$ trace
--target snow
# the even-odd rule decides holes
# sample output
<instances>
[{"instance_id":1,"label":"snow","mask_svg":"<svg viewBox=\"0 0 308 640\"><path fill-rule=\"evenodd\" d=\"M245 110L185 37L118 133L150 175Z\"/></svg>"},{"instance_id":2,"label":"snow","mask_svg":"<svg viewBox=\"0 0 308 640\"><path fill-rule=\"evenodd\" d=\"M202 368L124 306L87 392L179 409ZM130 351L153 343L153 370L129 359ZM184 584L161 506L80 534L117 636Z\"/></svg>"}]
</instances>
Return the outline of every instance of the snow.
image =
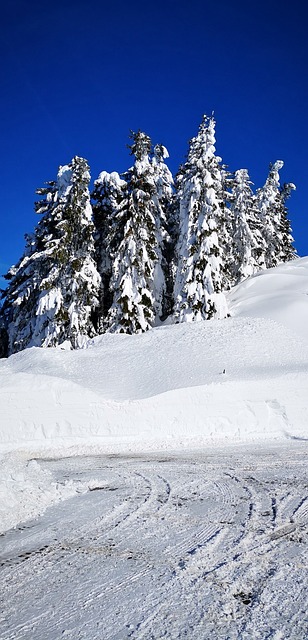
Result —
<instances>
[{"instance_id":1,"label":"snow","mask_svg":"<svg viewBox=\"0 0 308 640\"><path fill-rule=\"evenodd\" d=\"M228 297L231 314L235 316L243 316L253 318L263 317L272 319L281 323L302 339L307 345L308 331L308 258L300 258L274 268L262 271L233 288Z\"/></svg>"},{"instance_id":2,"label":"snow","mask_svg":"<svg viewBox=\"0 0 308 640\"><path fill-rule=\"evenodd\" d=\"M268 438L284 437L285 430L299 437L307 433L307 404L305 391L307 383L308 259L303 258L260 273L244 281L228 294L231 317L226 319L159 327L140 335L103 335L93 340L88 349L77 351L31 348L0 361L0 393L2 412L0 420L0 451L31 448L37 451L52 447L70 447L81 441L87 446L93 439L97 445L110 451L115 443L125 449L127 440L146 447L147 442L172 440L174 446L181 443L183 438L202 438L203 443L256 440L266 431ZM268 406L279 406L281 418L274 420Z\"/></svg>"},{"instance_id":3,"label":"snow","mask_svg":"<svg viewBox=\"0 0 308 640\"><path fill-rule=\"evenodd\" d=\"M81 493L49 509L41 518L23 523L0 539L1 559L1 639L6 640L37 640L82 639L91 640L162 639L180 640L186 638L226 640L276 639L307 640L307 468L304 443L291 444L288 448L279 446L260 449L201 451L187 453L131 456L98 456L40 461L41 475L48 472L58 486L64 486L68 478L81 485Z\"/></svg>"},{"instance_id":4,"label":"snow","mask_svg":"<svg viewBox=\"0 0 308 640\"><path fill-rule=\"evenodd\" d=\"M57 178L57 182L58 196L59 199L63 197L67 196L71 188L72 169L69 165L65 165L59 167Z\"/></svg>"},{"instance_id":5,"label":"snow","mask_svg":"<svg viewBox=\"0 0 308 640\"><path fill-rule=\"evenodd\" d=\"M0 361L0 531L1 601L5 604L1 622L3 640L14 638L46 640L86 638L215 638L286 638L302 640L308 636L306 612L307 582L303 568L307 566L306 536L307 528L308 354L308 257L251 276L227 294L231 318L158 327L141 335L106 334L92 340L87 349L78 351L31 348Z\"/></svg>"},{"instance_id":6,"label":"snow","mask_svg":"<svg viewBox=\"0 0 308 640\"><path fill-rule=\"evenodd\" d=\"M67 480L60 484L54 481L51 474L48 470L44 470L36 460L29 460L23 453L15 454L9 453L2 457L0 471L0 533L13 527L19 522L36 516L45 510L49 505L65 499L87 490L89 485Z\"/></svg>"}]
</instances>

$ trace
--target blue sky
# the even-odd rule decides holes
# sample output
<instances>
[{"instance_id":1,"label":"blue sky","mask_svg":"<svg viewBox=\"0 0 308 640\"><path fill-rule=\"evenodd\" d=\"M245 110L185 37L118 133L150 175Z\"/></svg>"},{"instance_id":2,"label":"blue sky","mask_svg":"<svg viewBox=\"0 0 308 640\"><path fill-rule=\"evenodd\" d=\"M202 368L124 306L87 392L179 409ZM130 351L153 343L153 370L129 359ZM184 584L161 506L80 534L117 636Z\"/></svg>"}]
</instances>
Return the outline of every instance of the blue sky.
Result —
<instances>
[{"instance_id":1,"label":"blue sky","mask_svg":"<svg viewBox=\"0 0 308 640\"><path fill-rule=\"evenodd\" d=\"M196 134L203 113L215 112L216 122L217 151L231 170L247 168L256 187L262 186L266 178L269 163L281 158L286 163L280 175L282 182L294 182L298 187L288 203L296 247L300 255L308 255L308 230L306 197L307 167L306 159L308 131L307 106L308 99L307 70L308 54L305 2L294 0L291 4L272 1L155 0L152 4L140 1L56 0L52 3L29 0L10 0L1 10L0 118L2 157L0 177L1 197L1 225L0 264L2 273L21 256L24 248L24 233L32 231L38 219L33 210L36 189L56 177L57 169L77 155L87 158L94 180L102 170L126 170L132 162L126 146L130 129L147 131L154 143L162 142L170 152L170 168L175 172L185 155L189 138Z\"/></svg>"}]
</instances>

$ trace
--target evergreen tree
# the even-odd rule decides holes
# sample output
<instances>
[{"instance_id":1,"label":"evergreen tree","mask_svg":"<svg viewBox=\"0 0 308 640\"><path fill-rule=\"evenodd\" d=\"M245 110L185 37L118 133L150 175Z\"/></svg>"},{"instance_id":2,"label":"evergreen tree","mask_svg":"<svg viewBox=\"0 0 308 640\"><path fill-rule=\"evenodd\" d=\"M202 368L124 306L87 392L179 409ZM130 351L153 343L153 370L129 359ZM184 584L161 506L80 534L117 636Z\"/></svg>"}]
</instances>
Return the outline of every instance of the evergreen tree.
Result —
<instances>
[{"instance_id":1,"label":"evergreen tree","mask_svg":"<svg viewBox=\"0 0 308 640\"><path fill-rule=\"evenodd\" d=\"M107 316L106 327L111 332L137 333L145 331L154 325L156 319L161 316L164 287L164 279L161 265L163 237L160 212L158 205L159 198L152 164L150 160L151 140L144 132L132 133L131 154L135 156L135 162L133 166L127 173L127 195L123 213L125 221L124 235L114 259L112 276L110 286L113 297L113 303Z\"/></svg>"},{"instance_id":2,"label":"evergreen tree","mask_svg":"<svg viewBox=\"0 0 308 640\"><path fill-rule=\"evenodd\" d=\"M174 184L174 191L168 207L167 225L168 233L167 241L165 246L167 267L166 278L166 317L173 317L175 302L175 286L178 269L178 249L180 234L179 214L180 212L181 175L182 166L180 166L179 170L175 177Z\"/></svg>"},{"instance_id":3,"label":"evergreen tree","mask_svg":"<svg viewBox=\"0 0 308 640\"><path fill-rule=\"evenodd\" d=\"M228 284L228 272L225 267L227 251L230 251L230 240L227 228L227 213L225 205L224 181L222 173L221 158L215 155L215 119L204 116L197 136L191 140L187 160L180 172L178 180L179 190L178 195L180 232L177 247L178 267L175 288L175 321L197 321L214 317L221 318L227 316L227 306L225 297L222 291Z\"/></svg>"},{"instance_id":4,"label":"evergreen tree","mask_svg":"<svg viewBox=\"0 0 308 640\"><path fill-rule=\"evenodd\" d=\"M73 348L81 347L86 343L88 336L94 335L94 329L91 318L92 309L97 305L97 296L100 279L93 260L94 252L92 214L88 186L90 178L88 163L83 158L75 157L70 164L60 167L56 182L48 182L47 186L37 191L42 198L36 205L36 212L42 216L34 234L26 236L26 250L20 261L10 269L6 277L9 281L2 312L8 332L9 346L8 350L10 354L30 346L55 346L68 340Z\"/></svg>"},{"instance_id":5,"label":"evergreen tree","mask_svg":"<svg viewBox=\"0 0 308 640\"><path fill-rule=\"evenodd\" d=\"M166 218L166 212L173 194L173 178L170 170L164 160L170 157L168 151L161 143L154 146L154 154L151 163L154 170L153 176L156 188L156 195L163 212L161 217Z\"/></svg>"},{"instance_id":6,"label":"evergreen tree","mask_svg":"<svg viewBox=\"0 0 308 640\"><path fill-rule=\"evenodd\" d=\"M162 237L162 262L161 264L164 276L162 282L163 288L160 294L161 301L160 306L160 314L162 319L166 319L172 312L173 302L174 272L173 268L174 250L175 245L174 240L174 225L172 204L173 200L174 186L173 175L164 160L170 156L167 150L161 143L154 146L154 155L152 159L153 175L157 193L153 195L153 200L156 206Z\"/></svg>"},{"instance_id":7,"label":"evergreen tree","mask_svg":"<svg viewBox=\"0 0 308 640\"><path fill-rule=\"evenodd\" d=\"M279 262L286 262L298 258L297 253L293 245L294 240L292 236L292 231L288 215L288 211L286 203L287 199L291 196L292 191L297 189L293 183L285 183L281 188L278 198L279 202L278 205L280 212L279 234L281 237L281 243L278 256Z\"/></svg>"},{"instance_id":8,"label":"evergreen tree","mask_svg":"<svg viewBox=\"0 0 308 640\"><path fill-rule=\"evenodd\" d=\"M104 322L112 302L112 298L110 290L110 282L114 258L124 235L125 215L126 181L122 180L117 172L108 173L103 170L95 182L92 196L94 200L93 207L93 216L95 228L95 242L97 266L101 277L101 283L99 299L99 306L97 310L98 316L98 332L104 332Z\"/></svg>"},{"instance_id":9,"label":"evergreen tree","mask_svg":"<svg viewBox=\"0 0 308 640\"><path fill-rule=\"evenodd\" d=\"M280 257L282 241L281 226L281 193L279 171L283 166L284 162L279 160L270 165L268 177L263 187L257 190L255 200L260 213L261 222L263 230L263 235L265 246L264 255L260 257L260 268L270 268L276 266L281 262Z\"/></svg>"},{"instance_id":10,"label":"evergreen tree","mask_svg":"<svg viewBox=\"0 0 308 640\"><path fill-rule=\"evenodd\" d=\"M7 357L8 353L8 336L6 328L2 324L0 319L0 358L2 358Z\"/></svg>"},{"instance_id":11,"label":"evergreen tree","mask_svg":"<svg viewBox=\"0 0 308 640\"><path fill-rule=\"evenodd\" d=\"M260 257L264 256L265 248L265 244L263 238L259 211L255 203L255 199L251 187L252 182L250 181L248 172L245 168L235 172L232 188L231 201L232 223L233 227L232 232L232 244L233 282L235 284L257 272L260 268Z\"/></svg>"}]
</instances>

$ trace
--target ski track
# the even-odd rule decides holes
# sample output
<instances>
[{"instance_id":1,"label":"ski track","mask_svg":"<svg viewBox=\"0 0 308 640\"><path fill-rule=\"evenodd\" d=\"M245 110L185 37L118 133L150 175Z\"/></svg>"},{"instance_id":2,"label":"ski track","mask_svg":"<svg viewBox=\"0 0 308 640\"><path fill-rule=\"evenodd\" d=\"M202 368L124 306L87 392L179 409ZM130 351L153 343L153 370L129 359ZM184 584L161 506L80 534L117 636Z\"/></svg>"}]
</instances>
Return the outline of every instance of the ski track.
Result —
<instances>
[{"instance_id":1,"label":"ski track","mask_svg":"<svg viewBox=\"0 0 308 640\"><path fill-rule=\"evenodd\" d=\"M58 483L71 479L89 483L89 491L51 508L40 518L20 525L0 537L0 640L72 640L179 639L248 640L261 638L303 640L308 637L307 601L308 573L307 569L308 513L307 445L303 444L271 451L237 451L213 454L201 453L169 456L102 456L39 461L40 466L51 470Z\"/></svg>"}]
</instances>

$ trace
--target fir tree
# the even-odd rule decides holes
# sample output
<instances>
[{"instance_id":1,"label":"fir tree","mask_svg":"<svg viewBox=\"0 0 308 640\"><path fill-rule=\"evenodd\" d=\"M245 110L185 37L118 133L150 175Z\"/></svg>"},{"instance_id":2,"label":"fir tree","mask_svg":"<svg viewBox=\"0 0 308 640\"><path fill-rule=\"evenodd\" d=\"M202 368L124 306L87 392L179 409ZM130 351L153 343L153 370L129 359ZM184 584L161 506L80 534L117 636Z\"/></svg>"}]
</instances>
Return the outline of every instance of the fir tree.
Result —
<instances>
[{"instance_id":1,"label":"fir tree","mask_svg":"<svg viewBox=\"0 0 308 640\"><path fill-rule=\"evenodd\" d=\"M170 157L168 151L161 143L154 146L154 154L151 163L154 170L153 176L156 188L156 196L162 208L163 212L162 216L166 217L166 212L173 194L173 177L169 169L164 160Z\"/></svg>"},{"instance_id":2,"label":"fir tree","mask_svg":"<svg viewBox=\"0 0 308 640\"><path fill-rule=\"evenodd\" d=\"M264 253L260 258L260 268L269 268L277 266L281 262L280 257L282 241L281 222L281 193L279 171L283 166L284 162L279 160L270 165L268 177L263 187L257 190L255 199L257 207L259 209L265 248Z\"/></svg>"},{"instance_id":3,"label":"fir tree","mask_svg":"<svg viewBox=\"0 0 308 640\"><path fill-rule=\"evenodd\" d=\"M175 288L175 321L197 321L214 317L222 318L227 315L226 299L222 291L227 285L228 273L225 267L227 247L230 251L230 239L228 235L225 203L224 182L222 173L221 158L215 155L215 122L213 117L204 116L197 136L191 140L187 160L181 169L178 181L179 187L178 197L180 228L179 240L177 245L178 267Z\"/></svg>"},{"instance_id":4,"label":"fir tree","mask_svg":"<svg viewBox=\"0 0 308 640\"><path fill-rule=\"evenodd\" d=\"M259 211L255 203L255 199L251 187L252 182L250 181L248 172L245 168L235 172L232 187L231 201L232 239L232 250L233 282L235 284L257 272L260 268L260 256L263 257L265 250L265 245L263 237Z\"/></svg>"},{"instance_id":5,"label":"fir tree","mask_svg":"<svg viewBox=\"0 0 308 640\"><path fill-rule=\"evenodd\" d=\"M2 311L8 332L10 354L30 346L55 346L68 340L73 348L82 347L94 332L91 316L92 310L97 304L97 296L100 279L93 260L94 251L92 215L88 186L90 178L89 167L84 159L75 157L70 164L60 167L56 182L49 182L46 186L36 192L43 198L36 205L36 212L42 216L34 234L26 236L26 251L16 266L11 268L6 277L9 283Z\"/></svg>"},{"instance_id":6,"label":"fir tree","mask_svg":"<svg viewBox=\"0 0 308 640\"><path fill-rule=\"evenodd\" d=\"M98 316L98 332L104 332L104 322L112 302L112 296L110 290L110 281L112 273L112 268L115 257L124 234L125 216L126 182L122 180L117 172L108 173L103 170L95 182L92 196L94 201L93 206L93 216L95 228L95 242L97 266L101 277L101 283L99 299L99 306L97 310Z\"/></svg>"},{"instance_id":7,"label":"fir tree","mask_svg":"<svg viewBox=\"0 0 308 640\"><path fill-rule=\"evenodd\" d=\"M169 155L166 147L161 144L157 144L154 148L154 155L152 159L153 175L156 188L156 192L152 198L156 206L158 219L161 230L162 238L162 260L161 264L164 276L162 281L163 288L159 295L161 300L160 305L160 315L162 319L166 319L172 311L173 303L173 290L174 284L173 271L174 245L173 211L172 207L174 188L174 183L172 174L165 162Z\"/></svg>"},{"instance_id":8,"label":"fir tree","mask_svg":"<svg viewBox=\"0 0 308 640\"><path fill-rule=\"evenodd\" d=\"M179 218L180 206L180 196L181 190L180 186L181 176L181 166L175 177L174 184L174 191L168 206L167 223L168 235L165 247L167 268L166 275L166 317L173 317L175 301L175 286L178 269L178 265L179 257L177 252L179 244L180 232Z\"/></svg>"},{"instance_id":9,"label":"fir tree","mask_svg":"<svg viewBox=\"0 0 308 640\"><path fill-rule=\"evenodd\" d=\"M292 231L288 215L288 209L286 203L290 196L293 190L296 190L296 186L292 183L284 183L280 190L279 196L277 196L278 200L279 216L279 236L281 236L281 242L278 255L279 262L286 262L298 258L297 253L293 245L294 239L292 236Z\"/></svg>"},{"instance_id":10,"label":"fir tree","mask_svg":"<svg viewBox=\"0 0 308 640\"><path fill-rule=\"evenodd\" d=\"M145 331L152 327L162 312L162 302L164 287L164 279L161 265L163 237L160 214L158 207L159 198L152 164L150 160L151 140L144 132L132 133L131 154L135 156L135 162L133 166L127 173L127 196L123 214L126 220L123 239L114 258L112 275L110 286L113 297L113 303L108 314L106 324L108 331L114 332L137 333Z\"/></svg>"}]
</instances>

